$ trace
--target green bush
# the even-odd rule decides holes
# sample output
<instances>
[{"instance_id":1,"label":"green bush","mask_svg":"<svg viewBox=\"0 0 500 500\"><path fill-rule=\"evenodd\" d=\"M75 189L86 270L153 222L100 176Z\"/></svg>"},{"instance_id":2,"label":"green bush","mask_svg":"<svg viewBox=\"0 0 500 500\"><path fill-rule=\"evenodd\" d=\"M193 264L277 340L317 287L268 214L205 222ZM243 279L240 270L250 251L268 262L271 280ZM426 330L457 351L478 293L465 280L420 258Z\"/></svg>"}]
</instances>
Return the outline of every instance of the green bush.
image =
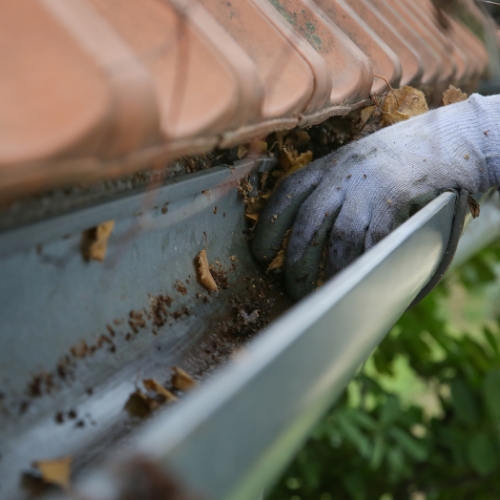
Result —
<instances>
[{"instance_id":1,"label":"green bush","mask_svg":"<svg viewBox=\"0 0 500 500\"><path fill-rule=\"evenodd\" d=\"M341 399L315 429L311 437L269 496L268 500L406 499L421 500L499 499L500 495L500 331L494 319L498 286L496 265L500 262L500 244L481 252L460 269L452 273L438 288L416 307L404 315L352 381ZM469 306L468 330L460 324ZM484 304L489 304L489 319L484 311ZM457 303L457 292L461 291L461 303Z\"/></svg>"}]
</instances>

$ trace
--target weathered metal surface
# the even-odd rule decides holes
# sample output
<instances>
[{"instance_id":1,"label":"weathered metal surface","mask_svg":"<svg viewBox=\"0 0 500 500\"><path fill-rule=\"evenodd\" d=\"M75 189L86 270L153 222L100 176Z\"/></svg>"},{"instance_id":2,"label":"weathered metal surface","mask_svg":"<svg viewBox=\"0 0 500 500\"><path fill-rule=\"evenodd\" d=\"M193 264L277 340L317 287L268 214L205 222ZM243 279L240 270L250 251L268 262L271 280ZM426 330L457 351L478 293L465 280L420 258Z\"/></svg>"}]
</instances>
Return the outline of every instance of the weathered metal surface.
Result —
<instances>
[{"instance_id":1,"label":"weathered metal surface","mask_svg":"<svg viewBox=\"0 0 500 500\"><path fill-rule=\"evenodd\" d=\"M168 379L172 365L180 365L200 379L222 361L244 340L232 324L236 299L244 305L245 300L262 301L254 294L262 292L272 303L281 300L278 291L269 297L258 270L249 253L245 231L247 227L238 183L255 169L255 160L244 160L233 169L221 167L175 180L153 192L144 191L85 209L0 233L0 486L0 498L25 498L23 474L32 472L32 461L73 455L76 472L140 422L123 409L128 398L142 379L154 377L163 382ZM80 250L83 231L107 220L115 221L104 262L85 261ZM230 287L210 295L197 281L193 258L206 246L210 264L216 264ZM165 300L166 310L157 309L158 300ZM260 315L271 314L274 305ZM259 163L265 169L269 161Z\"/></svg>"},{"instance_id":2,"label":"weathered metal surface","mask_svg":"<svg viewBox=\"0 0 500 500\"><path fill-rule=\"evenodd\" d=\"M84 479L76 489L77 495L94 500L118 500L126 489L126 463L139 455L159 470L172 475L202 498L222 500L230 499L247 500L255 498L272 481L305 438L312 425L336 398L363 362L410 303L435 270L440 261L448 240L455 203L455 194L444 193L336 277L294 307L249 344L243 353L168 414L160 415L136 435L127 450L113 455L114 466Z\"/></svg>"}]
</instances>

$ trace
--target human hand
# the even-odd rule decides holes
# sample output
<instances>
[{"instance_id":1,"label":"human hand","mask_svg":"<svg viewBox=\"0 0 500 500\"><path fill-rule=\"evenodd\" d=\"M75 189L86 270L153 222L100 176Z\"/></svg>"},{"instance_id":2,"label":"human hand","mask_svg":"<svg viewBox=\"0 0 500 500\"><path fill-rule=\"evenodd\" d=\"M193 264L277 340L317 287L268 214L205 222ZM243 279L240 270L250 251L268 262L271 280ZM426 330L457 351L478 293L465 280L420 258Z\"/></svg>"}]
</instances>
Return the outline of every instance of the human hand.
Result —
<instances>
[{"instance_id":1,"label":"human hand","mask_svg":"<svg viewBox=\"0 0 500 500\"><path fill-rule=\"evenodd\" d=\"M446 188L465 189L472 193L500 185L500 96L484 97L473 95L466 101L435 110L384 129L312 163L281 181L260 216L252 246L252 254L260 262L270 262L280 248L286 231L292 228L286 253L284 269L288 295L297 300L315 288L318 277L320 259L323 249L327 245L326 277L331 277L349 264L362 253L369 249Z\"/></svg>"}]
</instances>

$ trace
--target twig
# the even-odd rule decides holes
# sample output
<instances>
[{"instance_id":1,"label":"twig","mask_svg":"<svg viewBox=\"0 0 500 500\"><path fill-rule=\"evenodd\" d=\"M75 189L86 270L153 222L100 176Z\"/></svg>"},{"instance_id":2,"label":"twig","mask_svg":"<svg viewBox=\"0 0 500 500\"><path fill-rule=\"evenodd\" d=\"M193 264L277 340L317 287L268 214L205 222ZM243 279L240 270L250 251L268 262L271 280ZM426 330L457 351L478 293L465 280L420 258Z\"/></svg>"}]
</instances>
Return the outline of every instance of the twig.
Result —
<instances>
[{"instance_id":1,"label":"twig","mask_svg":"<svg viewBox=\"0 0 500 500\"><path fill-rule=\"evenodd\" d=\"M390 90L393 94L397 104L398 108L399 108L400 105L394 90L388 80L384 77L380 75L374 73L373 76L377 78L382 79L388 86Z\"/></svg>"}]
</instances>

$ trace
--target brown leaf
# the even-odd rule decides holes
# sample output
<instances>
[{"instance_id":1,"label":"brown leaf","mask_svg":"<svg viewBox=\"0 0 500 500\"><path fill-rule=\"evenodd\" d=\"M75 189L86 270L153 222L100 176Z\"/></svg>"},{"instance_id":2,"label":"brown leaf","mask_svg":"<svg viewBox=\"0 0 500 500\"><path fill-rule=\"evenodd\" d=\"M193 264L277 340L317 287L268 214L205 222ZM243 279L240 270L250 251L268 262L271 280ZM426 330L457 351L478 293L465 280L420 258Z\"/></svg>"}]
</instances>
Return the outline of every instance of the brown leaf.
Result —
<instances>
[{"instance_id":1,"label":"brown leaf","mask_svg":"<svg viewBox=\"0 0 500 500\"><path fill-rule=\"evenodd\" d=\"M249 149L248 145L240 145L238 146L237 155L238 159L240 159L244 158L247 154L249 150Z\"/></svg>"},{"instance_id":2,"label":"brown leaf","mask_svg":"<svg viewBox=\"0 0 500 500\"><path fill-rule=\"evenodd\" d=\"M84 340L80 340L78 344L75 345L70 348L70 351L73 356L73 357L82 359L86 357L89 353L89 348L87 344Z\"/></svg>"},{"instance_id":3,"label":"brown leaf","mask_svg":"<svg viewBox=\"0 0 500 500\"><path fill-rule=\"evenodd\" d=\"M218 290L217 285L211 273L205 249L202 249L195 258L195 262L198 281L203 286L210 292L214 292Z\"/></svg>"},{"instance_id":4,"label":"brown leaf","mask_svg":"<svg viewBox=\"0 0 500 500\"><path fill-rule=\"evenodd\" d=\"M471 196L469 194L468 198L468 202L470 211L473 218L474 219L480 216L480 206L478 202Z\"/></svg>"},{"instance_id":5,"label":"brown leaf","mask_svg":"<svg viewBox=\"0 0 500 500\"><path fill-rule=\"evenodd\" d=\"M149 416L153 410L157 409L160 406L160 402L154 399L149 397L140 390L137 390L131 394L125 405L125 408L131 415L136 417L145 418Z\"/></svg>"},{"instance_id":6,"label":"brown leaf","mask_svg":"<svg viewBox=\"0 0 500 500\"><path fill-rule=\"evenodd\" d=\"M373 114L376 108L376 106L369 106L360 111L360 120L358 124L358 128L361 130Z\"/></svg>"},{"instance_id":7,"label":"brown leaf","mask_svg":"<svg viewBox=\"0 0 500 500\"><path fill-rule=\"evenodd\" d=\"M257 222L259 217L259 213L245 213L245 217L256 222Z\"/></svg>"},{"instance_id":8,"label":"brown leaf","mask_svg":"<svg viewBox=\"0 0 500 500\"><path fill-rule=\"evenodd\" d=\"M428 107L426 102L425 95L421 91L409 86L405 86L399 89L390 90L385 98L382 108L382 125L385 126L394 124L398 122L406 120L414 116L420 115L428 111Z\"/></svg>"},{"instance_id":9,"label":"brown leaf","mask_svg":"<svg viewBox=\"0 0 500 500\"><path fill-rule=\"evenodd\" d=\"M173 368L172 386L175 388L182 391L187 391L192 389L198 384L186 371L179 367L175 366Z\"/></svg>"},{"instance_id":10,"label":"brown leaf","mask_svg":"<svg viewBox=\"0 0 500 500\"><path fill-rule=\"evenodd\" d=\"M165 402L168 403L172 402L177 401L178 398L171 392L164 387L158 382L154 379L144 379L143 382L145 388L149 391L153 391L165 398Z\"/></svg>"},{"instance_id":11,"label":"brown leaf","mask_svg":"<svg viewBox=\"0 0 500 500\"><path fill-rule=\"evenodd\" d=\"M239 181L238 186L238 191L239 193L244 199L249 196L252 191L253 191L253 187L251 183L249 182L248 178L244 178Z\"/></svg>"},{"instance_id":12,"label":"brown leaf","mask_svg":"<svg viewBox=\"0 0 500 500\"><path fill-rule=\"evenodd\" d=\"M255 139L250 142L249 148L252 154L262 154L267 152L268 148L267 142L263 140Z\"/></svg>"},{"instance_id":13,"label":"brown leaf","mask_svg":"<svg viewBox=\"0 0 500 500\"><path fill-rule=\"evenodd\" d=\"M311 163L313 156L312 151L309 150L303 153L302 153L295 158L290 167L287 171L283 177L284 178L294 173L310 163Z\"/></svg>"},{"instance_id":14,"label":"brown leaf","mask_svg":"<svg viewBox=\"0 0 500 500\"><path fill-rule=\"evenodd\" d=\"M450 84L447 90L443 93L442 100L444 106L455 103L467 100L468 97L466 93L463 92L459 89L455 87Z\"/></svg>"},{"instance_id":15,"label":"brown leaf","mask_svg":"<svg viewBox=\"0 0 500 500\"><path fill-rule=\"evenodd\" d=\"M275 269L282 268L284 263L285 256L285 252L289 242L291 230L287 230L282 241L282 244L280 249L274 258L270 263L267 269L269 271Z\"/></svg>"},{"instance_id":16,"label":"brown leaf","mask_svg":"<svg viewBox=\"0 0 500 500\"><path fill-rule=\"evenodd\" d=\"M34 462L34 464L40 471L43 481L51 484L55 484L68 491L70 487L70 479L72 458L71 455L57 459L51 460L46 460Z\"/></svg>"},{"instance_id":17,"label":"brown leaf","mask_svg":"<svg viewBox=\"0 0 500 500\"><path fill-rule=\"evenodd\" d=\"M248 197L246 201L246 206L245 210L246 214L257 214L261 212L265 208L266 202L270 195L270 193L264 193L264 194L257 196Z\"/></svg>"},{"instance_id":18,"label":"brown leaf","mask_svg":"<svg viewBox=\"0 0 500 500\"><path fill-rule=\"evenodd\" d=\"M284 145L284 141L288 131L277 131L276 134L276 140L281 151Z\"/></svg>"},{"instance_id":19,"label":"brown leaf","mask_svg":"<svg viewBox=\"0 0 500 500\"><path fill-rule=\"evenodd\" d=\"M283 147L280 152L279 161L279 167L283 170L287 171L292 165L294 161L297 154L296 150L290 150L285 147Z\"/></svg>"},{"instance_id":20,"label":"brown leaf","mask_svg":"<svg viewBox=\"0 0 500 500\"><path fill-rule=\"evenodd\" d=\"M82 238L82 252L85 259L90 260L104 261L106 254L109 236L111 235L114 225L114 220L109 220L111 221L104 222L95 227L84 232Z\"/></svg>"}]
</instances>

